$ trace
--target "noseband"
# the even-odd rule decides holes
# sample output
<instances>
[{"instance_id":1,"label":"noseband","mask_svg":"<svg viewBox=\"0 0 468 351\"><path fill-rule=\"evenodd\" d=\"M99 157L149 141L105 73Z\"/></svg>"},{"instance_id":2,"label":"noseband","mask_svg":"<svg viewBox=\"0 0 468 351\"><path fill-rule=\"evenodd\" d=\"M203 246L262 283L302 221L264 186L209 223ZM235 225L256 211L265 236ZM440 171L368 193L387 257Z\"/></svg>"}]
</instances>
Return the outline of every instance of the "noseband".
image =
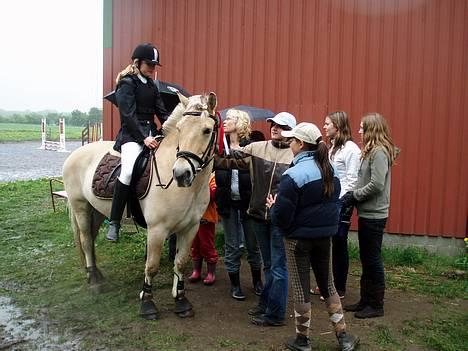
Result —
<instances>
[{"instance_id":1,"label":"noseband","mask_svg":"<svg viewBox=\"0 0 468 351\"><path fill-rule=\"evenodd\" d=\"M219 121L216 115L209 115L215 122L212 135L210 140L206 148L201 157L189 151L179 151L179 144L177 147L176 159L182 158L186 160L189 164L191 168L194 175L195 176L202 170L208 166L214 156L216 146L216 142L219 130ZM185 112L182 116L201 116L203 111L198 111L196 112ZM197 162L199 166L195 168L193 161Z\"/></svg>"}]
</instances>

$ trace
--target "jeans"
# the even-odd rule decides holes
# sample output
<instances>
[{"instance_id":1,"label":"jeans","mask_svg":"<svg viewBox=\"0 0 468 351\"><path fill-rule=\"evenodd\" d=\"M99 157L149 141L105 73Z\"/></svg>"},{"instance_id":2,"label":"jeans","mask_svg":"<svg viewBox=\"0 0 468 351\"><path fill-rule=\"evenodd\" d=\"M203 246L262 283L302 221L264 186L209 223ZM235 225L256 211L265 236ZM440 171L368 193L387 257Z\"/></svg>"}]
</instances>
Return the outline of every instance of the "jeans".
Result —
<instances>
[{"instance_id":1,"label":"jeans","mask_svg":"<svg viewBox=\"0 0 468 351\"><path fill-rule=\"evenodd\" d=\"M383 231L387 222L387 218L381 219L370 219L359 217L358 222L358 238L359 242L360 258L362 266L362 272L361 281L369 282L373 288L384 288L385 286L384 267L381 252L383 235Z\"/></svg>"},{"instance_id":2,"label":"jeans","mask_svg":"<svg viewBox=\"0 0 468 351\"><path fill-rule=\"evenodd\" d=\"M284 241L278 227L275 226L269 222L255 219L255 231L257 239L262 255L264 266L265 285L259 301L259 306L265 310L265 317L273 322L283 322L285 318L285 314L287 302L288 290L288 273L286 263L286 257Z\"/></svg>"},{"instance_id":3,"label":"jeans","mask_svg":"<svg viewBox=\"0 0 468 351\"><path fill-rule=\"evenodd\" d=\"M242 232L243 230L247 252L247 260L253 269L261 270L262 260L255 235L254 224L254 220L250 217L244 215L242 219L240 215L240 210L231 207L229 217L223 217L222 222L224 231L225 243L225 256L224 261L226 269L229 273L235 273L239 272L241 264L241 257L243 252L243 248L240 248L242 240Z\"/></svg>"}]
</instances>

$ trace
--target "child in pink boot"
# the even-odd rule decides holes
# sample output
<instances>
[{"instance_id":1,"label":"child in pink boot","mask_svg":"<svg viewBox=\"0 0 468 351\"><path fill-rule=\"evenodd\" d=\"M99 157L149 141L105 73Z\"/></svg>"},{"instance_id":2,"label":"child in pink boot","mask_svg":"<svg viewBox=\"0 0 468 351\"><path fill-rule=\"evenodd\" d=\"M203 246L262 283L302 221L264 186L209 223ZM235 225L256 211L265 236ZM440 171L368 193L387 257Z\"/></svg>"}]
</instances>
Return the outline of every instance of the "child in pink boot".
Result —
<instances>
[{"instance_id":1,"label":"child in pink boot","mask_svg":"<svg viewBox=\"0 0 468 351\"><path fill-rule=\"evenodd\" d=\"M190 277L188 278L189 282L194 283L201 279L201 271L203 259L207 262L207 274L203 281L204 285L212 285L215 281L215 270L218 259L218 254L215 247L215 224L218 220L218 216L215 201L214 201L216 186L214 172L211 176L209 185L210 189L210 202L201 220L199 229L192 243L191 251L191 255L193 262L193 271Z\"/></svg>"}]
</instances>

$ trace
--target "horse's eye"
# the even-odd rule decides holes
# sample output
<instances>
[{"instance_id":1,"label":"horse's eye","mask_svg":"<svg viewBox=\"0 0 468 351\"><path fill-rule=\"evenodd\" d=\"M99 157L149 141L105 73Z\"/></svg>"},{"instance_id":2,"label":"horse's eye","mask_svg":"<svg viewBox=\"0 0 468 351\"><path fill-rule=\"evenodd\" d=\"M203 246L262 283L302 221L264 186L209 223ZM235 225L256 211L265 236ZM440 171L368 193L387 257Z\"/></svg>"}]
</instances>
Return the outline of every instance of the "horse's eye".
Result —
<instances>
[{"instance_id":1,"label":"horse's eye","mask_svg":"<svg viewBox=\"0 0 468 351\"><path fill-rule=\"evenodd\" d=\"M207 135L211 133L211 129L209 128L204 128L203 130L203 134Z\"/></svg>"}]
</instances>

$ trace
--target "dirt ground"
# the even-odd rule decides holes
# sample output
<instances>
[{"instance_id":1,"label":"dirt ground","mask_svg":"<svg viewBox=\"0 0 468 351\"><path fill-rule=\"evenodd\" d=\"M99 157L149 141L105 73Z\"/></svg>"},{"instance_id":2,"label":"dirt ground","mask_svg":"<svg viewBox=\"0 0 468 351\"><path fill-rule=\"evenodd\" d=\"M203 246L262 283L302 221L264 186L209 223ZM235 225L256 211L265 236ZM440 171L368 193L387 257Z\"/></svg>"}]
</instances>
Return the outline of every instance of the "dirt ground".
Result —
<instances>
[{"instance_id":1,"label":"dirt ground","mask_svg":"<svg viewBox=\"0 0 468 351\"><path fill-rule=\"evenodd\" d=\"M218 270L217 280L214 286L206 287L202 283L192 284L186 284L188 297L196 309L195 319L180 320L172 311L172 298L163 308L160 321L156 327L174 329L179 332L191 335L193 342L193 350L216 349L220 339L233 341L238 340L249 346L253 350L284 350L283 344L289 338L295 335L293 312L292 293L289 297L286 327L259 327L251 324L247 311L256 304L257 299L253 292L248 265L244 263L242 269L242 282L243 290L247 297L246 301L237 301L229 297L229 281L226 271L220 266ZM374 332L376 327L383 325L393 330L398 330L402 329L404 321L418 317L418 319L430 318L433 308L432 303L427 298L405 294L397 290L388 290L385 301L385 316L381 318L362 320L354 318L352 313L346 313L345 316L349 332L361 336L361 350L375 350L368 341L370 335ZM321 346L333 351L338 349L328 318L324 302L319 301L319 295L311 297L312 307L311 336L313 340L319 339ZM349 276L349 292L344 300L344 304L357 302L358 298L359 276ZM238 350L233 344L229 350ZM167 294L160 299L167 300Z\"/></svg>"},{"instance_id":2,"label":"dirt ground","mask_svg":"<svg viewBox=\"0 0 468 351\"><path fill-rule=\"evenodd\" d=\"M250 324L247 311L256 304L257 299L251 286L250 275L247 264L243 261L241 280L244 292L247 296L246 301L237 301L229 297L229 280L221 261L218 267L216 283L210 287L204 286L201 282L194 284L186 283L187 296L195 307L195 318L181 319L172 312L173 304L170 288L155 290L155 298L162 317L156 321L145 321L139 325L147 332L173 336L188 337L191 346L171 346L169 350L266 350L275 351L284 350L284 342L295 334L291 295L289 299L286 327L260 327ZM375 337L379 329L386 328L392 332L394 337L400 335L405 321L415 319L421 320L430 319L433 313L433 303L430 298L402 292L398 290L387 290L385 302L385 317L366 320L356 320L350 312L345 314L349 332L360 336L361 340L360 350L379 350ZM8 308L2 312L10 315L8 319L2 319L2 313L0 309L0 350L18 351L35 350L90 350L80 346L81 332L75 335L59 336L50 332L48 326L49 321L38 316L36 322L22 318L11 302L1 300ZM319 300L319 296L314 295L311 300L313 306L311 326L311 337L316 346L312 350L339 350L329 323L324 303ZM359 276L350 275L349 280L349 289L343 303L354 303L358 298ZM463 301L442 302L447 305L447 309L460 308L466 310L467 304ZM124 325L116 325L114 335L99 335L99 339L115 337L121 331L129 328ZM412 340L404 340L402 349L414 351L426 349L411 346ZM106 350L96 345L92 350ZM149 350L165 350L165 348L155 348ZM89 330L82 333L93 333Z\"/></svg>"}]
</instances>

